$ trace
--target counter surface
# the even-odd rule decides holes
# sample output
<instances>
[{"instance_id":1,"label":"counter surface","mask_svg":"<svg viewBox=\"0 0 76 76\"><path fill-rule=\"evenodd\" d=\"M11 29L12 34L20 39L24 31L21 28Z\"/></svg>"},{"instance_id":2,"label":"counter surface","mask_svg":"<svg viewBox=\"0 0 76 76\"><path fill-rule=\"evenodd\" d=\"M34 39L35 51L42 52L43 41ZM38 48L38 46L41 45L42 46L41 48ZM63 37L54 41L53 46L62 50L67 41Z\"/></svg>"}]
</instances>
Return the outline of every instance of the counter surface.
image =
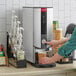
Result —
<instances>
[{"instance_id":1,"label":"counter surface","mask_svg":"<svg viewBox=\"0 0 76 76\"><path fill-rule=\"evenodd\" d=\"M31 66L31 64L30 64L29 63L27 64L27 68L23 68L21 69L21 68L16 68L10 65L9 67L3 66L0 67L0 76L10 76L12 74L12 75L16 76L16 75L25 74L25 76L39 75L39 74L41 75L41 74L44 74L45 75L45 74L56 74L56 73L62 73L73 70L76 71L76 61L73 62L73 64L57 64L56 67L53 67L53 68L35 68L35 67ZM24 75L23 76L24 76Z\"/></svg>"}]
</instances>

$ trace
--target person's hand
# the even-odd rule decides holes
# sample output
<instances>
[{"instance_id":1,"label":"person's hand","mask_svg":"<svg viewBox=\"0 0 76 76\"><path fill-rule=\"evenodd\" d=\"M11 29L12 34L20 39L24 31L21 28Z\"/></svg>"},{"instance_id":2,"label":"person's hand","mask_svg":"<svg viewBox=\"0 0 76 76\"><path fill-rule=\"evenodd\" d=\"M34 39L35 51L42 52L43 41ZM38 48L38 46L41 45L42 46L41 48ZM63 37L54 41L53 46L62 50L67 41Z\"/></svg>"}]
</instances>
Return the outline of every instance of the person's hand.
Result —
<instances>
[{"instance_id":1,"label":"person's hand","mask_svg":"<svg viewBox=\"0 0 76 76\"><path fill-rule=\"evenodd\" d=\"M57 47L59 44L60 43L56 40L53 40L49 42L45 41L47 42L43 42L47 44L48 44L53 48Z\"/></svg>"},{"instance_id":2,"label":"person's hand","mask_svg":"<svg viewBox=\"0 0 76 76\"><path fill-rule=\"evenodd\" d=\"M39 64L51 64L53 62L51 62L49 57L44 57L39 59Z\"/></svg>"}]
</instances>

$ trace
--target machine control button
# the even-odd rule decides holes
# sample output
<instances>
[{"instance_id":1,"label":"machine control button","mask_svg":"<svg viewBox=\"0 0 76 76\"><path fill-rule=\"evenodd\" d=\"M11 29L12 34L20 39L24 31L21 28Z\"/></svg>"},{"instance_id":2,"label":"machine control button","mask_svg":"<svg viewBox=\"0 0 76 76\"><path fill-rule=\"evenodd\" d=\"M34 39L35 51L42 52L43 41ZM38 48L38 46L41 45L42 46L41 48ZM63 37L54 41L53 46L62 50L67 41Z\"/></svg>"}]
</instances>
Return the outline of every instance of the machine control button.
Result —
<instances>
[{"instance_id":1,"label":"machine control button","mask_svg":"<svg viewBox=\"0 0 76 76\"><path fill-rule=\"evenodd\" d=\"M42 39L42 44L45 44L46 40L44 39Z\"/></svg>"}]
</instances>

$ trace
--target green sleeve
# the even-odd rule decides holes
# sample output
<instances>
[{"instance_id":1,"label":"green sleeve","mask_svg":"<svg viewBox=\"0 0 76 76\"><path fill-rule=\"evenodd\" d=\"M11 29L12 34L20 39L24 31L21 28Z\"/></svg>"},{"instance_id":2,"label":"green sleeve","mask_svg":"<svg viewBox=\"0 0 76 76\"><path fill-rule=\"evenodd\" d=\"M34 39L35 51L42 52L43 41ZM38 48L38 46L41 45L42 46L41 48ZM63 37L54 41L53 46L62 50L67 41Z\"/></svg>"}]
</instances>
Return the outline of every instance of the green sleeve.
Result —
<instances>
[{"instance_id":1,"label":"green sleeve","mask_svg":"<svg viewBox=\"0 0 76 76\"><path fill-rule=\"evenodd\" d=\"M58 49L58 54L62 56L67 58L71 53L73 51L76 49L76 28L75 28L72 34L70 39L61 47Z\"/></svg>"}]
</instances>

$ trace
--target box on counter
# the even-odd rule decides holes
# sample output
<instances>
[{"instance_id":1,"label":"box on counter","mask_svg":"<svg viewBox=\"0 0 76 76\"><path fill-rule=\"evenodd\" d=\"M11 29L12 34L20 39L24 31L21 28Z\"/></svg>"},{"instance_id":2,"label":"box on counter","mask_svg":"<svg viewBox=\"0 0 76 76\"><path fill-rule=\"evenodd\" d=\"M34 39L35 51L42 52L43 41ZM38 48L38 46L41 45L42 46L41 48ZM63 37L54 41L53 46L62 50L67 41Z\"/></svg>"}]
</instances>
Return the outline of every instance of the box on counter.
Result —
<instances>
[{"instance_id":1,"label":"box on counter","mask_svg":"<svg viewBox=\"0 0 76 76\"><path fill-rule=\"evenodd\" d=\"M0 65L6 65L6 57L0 57Z\"/></svg>"},{"instance_id":2,"label":"box on counter","mask_svg":"<svg viewBox=\"0 0 76 76\"><path fill-rule=\"evenodd\" d=\"M0 57L3 57L4 55L4 51L0 51Z\"/></svg>"}]
</instances>

